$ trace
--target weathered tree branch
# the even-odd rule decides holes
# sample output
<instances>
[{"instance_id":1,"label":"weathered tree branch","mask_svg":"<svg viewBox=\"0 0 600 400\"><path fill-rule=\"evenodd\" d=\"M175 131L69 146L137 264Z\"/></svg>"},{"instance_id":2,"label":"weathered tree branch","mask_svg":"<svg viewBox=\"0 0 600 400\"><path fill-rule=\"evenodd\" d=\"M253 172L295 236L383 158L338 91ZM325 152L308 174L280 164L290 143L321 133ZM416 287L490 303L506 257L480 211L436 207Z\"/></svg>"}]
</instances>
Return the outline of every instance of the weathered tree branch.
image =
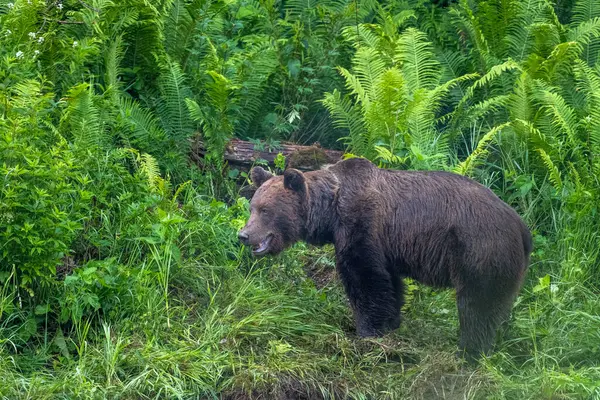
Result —
<instances>
[{"instance_id":1,"label":"weathered tree branch","mask_svg":"<svg viewBox=\"0 0 600 400\"><path fill-rule=\"evenodd\" d=\"M258 160L261 159L266 160L270 165L274 165L274 160L278 153L282 153L287 159L288 166L302 170L312 170L317 169L326 164L332 164L342 159L344 152L340 151L321 148L318 144L310 146L305 146L288 143L282 143L278 148L271 151L268 149L257 149L254 143L238 139L231 139L226 146L224 156L224 161L228 162L231 166L239 166L248 168ZM192 158L197 161L204 157L207 151L204 145L201 141L196 141L193 148Z\"/></svg>"}]
</instances>

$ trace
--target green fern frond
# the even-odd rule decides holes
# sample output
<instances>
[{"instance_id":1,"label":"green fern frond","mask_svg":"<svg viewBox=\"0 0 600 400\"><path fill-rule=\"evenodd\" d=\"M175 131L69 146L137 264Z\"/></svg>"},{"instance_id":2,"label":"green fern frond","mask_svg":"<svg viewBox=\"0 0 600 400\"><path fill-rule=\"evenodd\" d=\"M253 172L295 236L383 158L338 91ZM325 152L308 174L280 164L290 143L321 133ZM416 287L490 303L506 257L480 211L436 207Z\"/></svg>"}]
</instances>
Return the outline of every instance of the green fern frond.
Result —
<instances>
[{"instance_id":1,"label":"green fern frond","mask_svg":"<svg viewBox=\"0 0 600 400\"><path fill-rule=\"evenodd\" d=\"M395 151L395 140L398 130L401 130L405 124L403 112L407 103L407 93L403 77L400 71L395 68L389 68L382 75L373 89L372 101L368 106L363 108L364 120L369 132L367 143L369 149L374 148L376 142L383 140L389 143L393 151Z\"/></svg>"},{"instance_id":2,"label":"green fern frond","mask_svg":"<svg viewBox=\"0 0 600 400\"><path fill-rule=\"evenodd\" d=\"M158 115L165 130L170 138L174 139L176 143L182 144L186 144L188 139L193 133L194 127L190 118L186 104L185 99L192 97L192 92L186 83L186 79L179 65L175 62L171 61L167 61L164 66L159 82L160 98L157 107Z\"/></svg>"},{"instance_id":3,"label":"green fern frond","mask_svg":"<svg viewBox=\"0 0 600 400\"><path fill-rule=\"evenodd\" d=\"M562 25L551 22L544 21L531 24L529 27L529 33L532 37L531 52L543 57L551 51L554 47L560 43L560 36L562 28Z\"/></svg>"},{"instance_id":4,"label":"green fern frond","mask_svg":"<svg viewBox=\"0 0 600 400\"><path fill-rule=\"evenodd\" d=\"M489 69L489 71L479 79L472 84L468 89L465 95L461 100L457 106L457 108L463 107L465 103L473 97L475 90L489 85L493 81L502 75L508 72L513 71L521 71L521 66L513 60L508 60L501 64L495 65Z\"/></svg>"},{"instance_id":5,"label":"green fern frond","mask_svg":"<svg viewBox=\"0 0 600 400\"><path fill-rule=\"evenodd\" d=\"M155 158L150 155L146 153L142 153L140 157L140 170L146 176L148 186L150 190L156 192L162 179L160 175L160 169L157 162Z\"/></svg>"},{"instance_id":6,"label":"green fern frond","mask_svg":"<svg viewBox=\"0 0 600 400\"><path fill-rule=\"evenodd\" d=\"M586 45L590 43L590 41L600 36L600 17L596 17L592 19L581 23L575 27L570 30L568 36L569 40L578 42L582 45Z\"/></svg>"},{"instance_id":7,"label":"green fern frond","mask_svg":"<svg viewBox=\"0 0 600 400\"><path fill-rule=\"evenodd\" d=\"M475 104L466 111L466 115L461 117L469 121L473 121L478 120L484 117L490 113L497 113L501 110L505 110L511 99L511 95L500 95L498 96L490 97L480 102Z\"/></svg>"},{"instance_id":8,"label":"green fern frond","mask_svg":"<svg viewBox=\"0 0 600 400\"><path fill-rule=\"evenodd\" d=\"M346 84L345 86L349 91L351 95L356 95L357 101L365 106L369 106L370 100L366 95L366 91L358 77L356 76L346 69L342 67L337 67L340 74L344 79Z\"/></svg>"},{"instance_id":9,"label":"green fern frond","mask_svg":"<svg viewBox=\"0 0 600 400\"><path fill-rule=\"evenodd\" d=\"M183 0L173 0L169 11L164 22L164 37L165 49L172 59L182 62L187 51L188 43L195 27L195 21L192 15L200 16L200 13L196 12L190 13L187 8L187 3Z\"/></svg>"},{"instance_id":10,"label":"green fern frond","mask_svg":"<svg viewBox=\"0 0 600 400\"><path fill-rule=\"evenodd\" d=\"M541 102L543 108L550 118L553 126L560 132L564 132L571 145L575 147L578 145L577 130L578 126L575 111L569 106L561 95L548 90L544 90L535 94Z\"/></svg>"},{"instance_id":11,"label":"green fern frond","mask_svg":"<svg viewBox=\"0 0 600 400\"><path fill-rule=\"evenodd\" d=\"M519 119L515 119L512 125L515 129L515 132L521 136L536 149L541 149L548 153L550 153L557 150L555 144L556 140L554 138L544 135L532 122Z\"/></svg>"},{"instance_id":12,"label":"green fern frond","mask_svg":"<svg viewBox=\"0 0 600 400\"><path fill-rule=\"evenodd\" d=\"M513 120L519 119L525 121L529 121L532 117L532 115L535 111L533 101L531 97L531 76L525 71L521 71L515 82L507 107L510 115Z\"/></svg>"},{"instance_id":13,"label":"green fern frond","mask_svg":"<svg viewBox=\"0 0 600 400\"><path fill-rule=\"evenodd\" d=\"M191 186L192 182L192 181L187 180L189 181L184 182L178 186L177 190L176 190L171 199L171 202L175 204L179 196L183 191L186 187Z\"/></svg>"},{"instance_id":14,"label":"green fern frond","mask_svg":"<svg viewBox=\"0 0 600 400\"><path fill-rule=\"evenodd\" d=\"M342 29L342 34L345 40L357 49L364 47L374 49L379 49L382 36L375 31L376 26L368 24L359 24L348 26Z\"/></svg>"},{"instance_id":15,"label":"green fern frond","mask_svg":"<svg viewBox=\"0 0 600 400\"><path fill-rule=\"evenodd\" d=\"M455 25L459 27L460 32L464 32L467 36L471 38L470 44L473 46L475 51L478 56L481 67L487 67L488 61L490 57L490 50L486 39L479 24L479 22L469 4L467 0L460 0L458 5L449 12Z\"/></svg>"},{"instance_id":16,"label":"green fern frond","mask_svg":"<svg viewBox=\"0 0 600 400\"><path fill-rule=\"evenodd\" d=\"M205 72L210 78L208 82L205 86L206 97L212 108L222 114L226 113L230 103L231 97L233 91L240 88L237 86L226 77L218 72L213 70L210 70Z\"/></svg>"},{"instance_id":17,"label":"green fern frond","mask_svg":"<svg viewBox=\"0 0 600 400\"><path fill-rule=\"evenodd\" d=\"M434 56L432 43L427 40L427 36L422 32L414 28L408 28L400 37L397 44L395 58L395 62L399 63L404 77L411 92L424 88L431 89L437 85L441 77L441 66Z\"/></svg>"},{"instance_id":18,"label":"green fern frond","mask_svg":"<svg viewBox=\"0 0 600 400\"><path fill-rule=\"evenodd\" d=\"M585 62L579 60L574 66L575 79L578 91L584 95L585 103L583 110L586 114L581 116L582 120L580 124L587 132L587 140L589 144L592 157L600 157L600 73L595 69L590 68Z\"/></svg>"},{"instance_id":19,"label":"green fern frond","mask_svg":"<svg viewBox=\"0 0 600 400\"><path fill-rule=\"evenodd\" d=\"M68 103L68 107L62 119L69 126L69 130L73 137L75 146L81 151L88 152L95 152L104 150L108 148L109 138L104 129L104 122L100 115L100 110L94 103L96 96L93 92L92 85L82 84L71 88L67 95Z\"/></svg>"},{"instance_id":20,"label":"green fern frond","mask_svg":"<svg viewBox=\"0 0 600 400\"><path fill-rule=\"evenodd\" d=\"M516 9L515 16L511 21L506 38L506 42L509 50L508 54L513 60L522 61L529 55L534 44L534 40L532 28L537 23L546 23L553 24L556 20L556 16L553 12L552 8L546 0L518 0L514 2Z\"/></svg>"},{"instance_id":21,"label":"green fern frond","mask_svg":"<svg viewBox=\"0 0 600 400\"><path fill-rule=\"evenodd\" d=\"M164 150L164 144L166 137L165 131L161 128L159 122L150 109L143 107L134 99L122 97L118 100L120 116L130 130L123 130L122 133L126 140L130 142L143 151L153 154L158 154Z\"/></svg>"},{"instance_id":22,"label":"green fern frond","mask_svg":"<svg viewBox=\"0 0 600 400\"><path fill-rule=\"evenodd\" d=\"M205 117L203 112L197 102L191 99L186 99L186 105L187 105L190 116L191 119L201 124L204 123L204 119Z\"/></svg>"},{"instance_id":23,"label":"green fern frond","mask_svg":"<svg viewBox=\"0 0 600 400\"><path fill-rule=\"evenodd\" d=\"M555 77L570 73L571 67L574 62L579 56L582 50L581 45L574 41L561 43L554 47L551 53L541 64L540 69L545 72L544 80L553 81Z\"/></svg>"},{"instance_id":24,"label":"green fern frond","mask_svg":"<svg viewBox=\"0 0 600 400\"><path fill-rule=\"evenodd\" d=\"M339 128L348 130L348 135L342 139L354 153L360 154L364 154L367 149L365 135L366 137L366 128L364 124L363 117L359 109L353 105L351 100L347 96L342 97L339 91L336 90L332 93L326 93L322 102L332 116L334 125Z\"/></svg>"},{"instance_id":25,"label":"green fern frond","mask_svg":"<svg viewBox=\"0 0 600 400\"><path fill-rule=\"evenodd\" d=\"M512 124L509 122L494 127L479 140L477 146L467 158L456 166L453 170L455 172L462 175L468 175L485 156L487 156L488 152L487 148L490 142L495 139L496 135L505 128Z\"/></svg>"},{"instance_id":26,"label":"green fern frond","mask_svg":"<svg viewBox=\"0 0 600 400\"><path fill-rule=\"evenodd\" d=\"M267 105L265 95L268 88L269 79L275 74L279 66L279 62L276 50L265 40L266 44L251 47L248 51L243 53L243 60L240 60L239 64L245 66L236 78L239 88L236 92L238 99L235 105L245 111L240 116L238 134L242 135L263 108ZM234 88L231 84L230 90Z\"/></svg>"},{"instance_id":27,"label":"green fern frond","mask_svg":"<svg viewBox=\"0 0 600 400\"><path fill-rule=\"evenodd\" d=\"M563 185L561 175L559 170L550 157L543 149L536 149L540 156L542 160L544 165L546 166L550 181L556 190L560 191Z\"/></svg>"},{"instance_id":28,"label":"green fern frond","mask_svg":"<svg viewBox=\"0 0 600 400\"><path fill-rule=\"evenodd\" d=\"M226 108L207 107L204 109L195 101L191 99L186 99L186 105L191 117L194 121L198 122L202 129L202 133L207 151L207 158L217 166L221 166L223 158L223 153L225 149L225 142L230 138L233 128L225 114L227 111L226 106L220 106ZM220 101L214 97L222 97L213 90L213 97L212 101ZM224 78L218 74L213 73L217 79ZM214 113L220 114L215 118Z\"/></svg>"},{"instance_id":29,"label":"green fern frond","mask_svg":"<svg viewBox=\"0 0 600 400\"><path fill-rule=\"evenodd\" d=\"M121 71L120 65L124 55L122 39L121 36L117 36L114 40L111 41L104 58L105 73L104 74L104 83L105 89L111 96L113 104L117 105L120 89L121 91L121 84L119 78Z\"/></svg>"},{"instance_id":30,"label":"green fern frond","mask_svg":"<svg viewBox=\"0 0 600 400\"><path fill-rule=\"evenodd\" d=\"M597 15L592 18L580 22L571 29L568 36L570 40L578 42L583 47L582 56L589 66L592 66L597 63L600 52L600 16ZM600 10L600 4L596 7Z\"/></svg>"},{"instance_id":31,"label":"green fern frond","mask_svg":"<svg viewBox=\"0 0 600 400\"><path fill-rule=\"evenodd\" d=\"M402 164L406 161L406 157L401 157L392 153L390 150L385 147L381 146L374 146L376 153L375 159L386 165L396 166Z\"/></svg>"},{"instance_id":32,"label":"green fern frond","mask_svg":"<svg viewBox=\"0 0 600 400\"><path fill-rule=\"evenodd\" d=\"M462 53L458 51L446 50L441 51L438 57L440 61L442 69L442 74L441 81L444 82L457 78L463 75L468 69L468 65L469 61L467 57Z\"/></svg>"},{"instance_id":33,"label":"green fern frond","mask_svg":"<svg viewBox=\"0 0 600 400\"><path fill-rule=\"evenodd\" d=\"M374 89L378 81L386 69L386 64L379 52L374 49L362 47L358 49L353 59L353 68L352 75L356 78L350 78L350 74L344 73L348 88L356 93L362 101L368 100L372 102L374 94Z\"/></svg>"},{"instance_id":34,"label":"green fern frond","mask_svg":"<svg viewBox=\"0 0 600 400\"><path fill-rule=\"evenodd\" d=\"M600 3L596 0L576 0L572 12L571 24L578 25L584 22L592 19L596 17L600 17Z\"/></svg>"},{"instance_id":35,"label":"green fern frond","mask_svg":"<svg viewBox=\"0 0 600 400\"><path fill-rule=\"evenodd\" d=\"M478 77L479 75L475 73L470 74L466 74L456 78L450 80L441 85L437 85L434 89L430 91L429 96L429 107L436 112L439 106L441 100L445 98L451 89L464 83L472 80Z\"/></svg>"}]
</instances>

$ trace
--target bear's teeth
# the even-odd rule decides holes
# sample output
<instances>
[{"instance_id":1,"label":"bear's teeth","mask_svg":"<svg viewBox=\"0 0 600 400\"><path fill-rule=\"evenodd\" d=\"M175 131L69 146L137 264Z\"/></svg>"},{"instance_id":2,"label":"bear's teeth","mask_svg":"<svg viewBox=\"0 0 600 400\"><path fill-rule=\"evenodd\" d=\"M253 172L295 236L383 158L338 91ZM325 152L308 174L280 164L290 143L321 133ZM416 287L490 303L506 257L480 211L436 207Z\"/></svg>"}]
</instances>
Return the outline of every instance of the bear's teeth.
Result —
<instances>
[{"instance_id":1,"label":"bear's teeth","mask_svg":"<svg viewBox=\"0 0 600 400\"><path fill-rule=\"evenodd\" d=\"M254 247L253 250L256 253L260 253L266 251L270 243L271 235L264 240L257 246Z\"/></svg>"}]
</instances>

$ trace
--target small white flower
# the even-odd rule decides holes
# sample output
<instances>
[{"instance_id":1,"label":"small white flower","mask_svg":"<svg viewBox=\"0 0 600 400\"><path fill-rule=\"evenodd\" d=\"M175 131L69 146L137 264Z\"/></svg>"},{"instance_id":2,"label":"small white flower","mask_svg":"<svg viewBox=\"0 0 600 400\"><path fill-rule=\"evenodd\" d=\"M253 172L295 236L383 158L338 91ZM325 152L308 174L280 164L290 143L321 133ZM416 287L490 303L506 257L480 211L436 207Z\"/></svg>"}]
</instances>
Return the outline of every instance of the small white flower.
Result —
<instances>
[{"instance_id":1,"label":"small white flower","mask_svg":"<svg viewBox=\"0 0 600 400\"><path fill-rule=\"evenodd\" d=\"M58 3L57 6L58 9L61 10L63 9L63 5L62 3Z\"/></svg>"},{"instance_id":2,"label":"small white flower","mask_svg":"<svg viewBox=\"0 0 600 400\"><path fill-rule=\"evenodd\" d=\"M15 8L14 7L14 3L11 2L7 3L8 10L9 9Z\"/></svg>"},{"instance_id":3,"label":"small white flower","mask_svg":"<svg viewBox=\"0 0 600 400\"><path fill-rule=\"evenodd\" d=\"M43 43L45 39L43 38L45 37L39 37L38 39L38 43L41 44Z\"/></svg>"},{"instance_id":4,"label":"small white flower","mask_svg":"<svg viewBox=\"0 0 600 400\"><path fill-rule=\"evenodd\" d=\"M558 285L554 284L551 284L550 287L550 291L551 293L555 293L559 291Z\"/></svg>"},{"instance_id":5,"label":"small white flower","mask_svg":"<svg viewBox=\"0 0 600 400\"><path fill-rule=\"evenodd\" d=\"M18 51L16 54L16 57L20 59L21 58L23 57L24 53L22 51Z\"/></svg>"},{"instance_id":6,"label":"small white flower","mask_svg":"<svg viewBox=\"0 0 600 400\"><path fill-rule=\"evenodd\" d=\"M38 50L34 50L34 55L36 56L40 54L40 51Z\"/></svg>"},{"instance_id":7,"label":"small white flower","mask_svg":"<svg viewBox=\"0 0 600 400\"><path fill-rule=\"evenodd\" d=\"M78 42L76 41L73 42L73 47L77 47L78 46Z\"/></svg>"},{"instance_id":8,"label":"small white flower","mask_svg":"<svg viewBox=\"0 0 600 400\"><path fill-rule=\"evenodd\" d=\"M29 32L28 35L30 38L35 39L36 37L36 33L34 32Z\"/></svg>"}]
</instances>

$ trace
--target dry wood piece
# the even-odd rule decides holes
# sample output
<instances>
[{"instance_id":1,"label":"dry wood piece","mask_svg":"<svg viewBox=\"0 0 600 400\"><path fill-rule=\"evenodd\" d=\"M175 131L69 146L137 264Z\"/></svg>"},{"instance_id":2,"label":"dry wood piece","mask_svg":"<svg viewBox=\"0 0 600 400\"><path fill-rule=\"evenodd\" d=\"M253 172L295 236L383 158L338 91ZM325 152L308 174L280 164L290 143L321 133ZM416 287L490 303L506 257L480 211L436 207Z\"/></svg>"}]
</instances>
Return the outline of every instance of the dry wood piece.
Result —
<instances>
[{"instance_id":1,"label":"dry wood piece","mask_svg":"<svg viewBox=\"0 0 600 400\"><path fill-rule=\"evenodd\" d=\"M267 149L256 149L254 143L238 139L231 139L227 144L225 149L224 160L233 166L239 166L249 168L256 160L261 159L266 160L270 165L274 164L275 157L280 153L287 157L287 162L288 166L302 170L312 170L317 169L326 164L333 164L342 159L344 152L335 150L325 149L316 144L311 146L305 146L288 143L282 143L274 152ZM194 158L204 157L206 153L206 149L201 141L196 141L194 148Z\"/></svg>"}]
</instances>

